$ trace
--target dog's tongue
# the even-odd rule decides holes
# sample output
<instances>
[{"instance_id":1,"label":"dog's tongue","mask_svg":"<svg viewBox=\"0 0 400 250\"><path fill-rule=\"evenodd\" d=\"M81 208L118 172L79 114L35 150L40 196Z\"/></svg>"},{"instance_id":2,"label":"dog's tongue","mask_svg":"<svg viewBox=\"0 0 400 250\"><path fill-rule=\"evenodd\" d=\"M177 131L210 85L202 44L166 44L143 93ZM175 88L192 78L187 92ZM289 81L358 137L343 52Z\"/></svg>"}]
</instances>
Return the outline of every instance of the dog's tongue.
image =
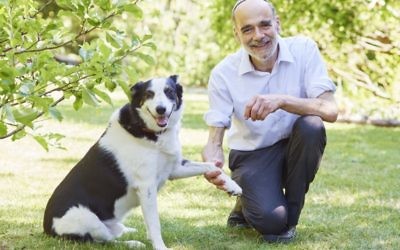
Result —
<instances>
[{"instance_id":1,"label":"dog's tongue","mask_svg":"<svg viewBox=\"0 0 400 250\"><path fill-rule=\"evenodd\" d=\"M165 127L167 125L168 121L168 117L166 116L160 116L156 118L157 125L161 127Z\"/></svg>"}]
</instances>

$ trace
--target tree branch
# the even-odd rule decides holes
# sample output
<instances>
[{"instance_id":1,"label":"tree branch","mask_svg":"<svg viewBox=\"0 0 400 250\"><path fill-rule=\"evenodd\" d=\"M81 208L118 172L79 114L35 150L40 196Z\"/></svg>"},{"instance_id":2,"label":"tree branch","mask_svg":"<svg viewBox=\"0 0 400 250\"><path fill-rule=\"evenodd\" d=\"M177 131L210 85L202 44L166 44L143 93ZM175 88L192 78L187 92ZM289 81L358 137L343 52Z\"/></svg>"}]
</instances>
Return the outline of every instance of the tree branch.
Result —
<instances>
[{"instance_id":1,"label":"tree branch","mask_svg":"<svg viewBox=\"0 0 400 250\"><path fill-rule=\"evenodd\" d=\"M24 128L25 130L26 125L21 124L19 127L17 124L17 128L9 133L3 136L0 136L0 139L4 139L10 137L23 130ZM55 107L57 105L66 98L63 96L61 97L50 105L51 107ZM43 111L41 112L39 112L37 116L32 120L35 120L37 119L46 113Z\"/></svg>"}]
</instances>

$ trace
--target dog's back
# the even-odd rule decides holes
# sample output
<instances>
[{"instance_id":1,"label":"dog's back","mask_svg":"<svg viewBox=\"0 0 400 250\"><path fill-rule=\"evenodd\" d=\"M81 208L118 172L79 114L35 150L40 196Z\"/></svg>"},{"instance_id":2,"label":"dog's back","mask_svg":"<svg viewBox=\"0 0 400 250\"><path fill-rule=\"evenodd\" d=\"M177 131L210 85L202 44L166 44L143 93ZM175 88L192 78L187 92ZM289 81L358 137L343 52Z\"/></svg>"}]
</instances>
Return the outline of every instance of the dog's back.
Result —
<instances>
[{"instance_id":1,"label":"dog's back","mask_svg":"<svg viewBox=\"0 0 400 250\"><path fill-rule=\"evenodd\" d=\"M53 236L57 234L55 230L53 218L60 218L66 214L71 208L86 207L91 209L101 221L114 218L114 202L120 197L126 194L127 185L125 178L118 168L117 163L113 155L108 152L96 143L86 154L82 160L73 168L61 183L57 187L49 200L45 210L43 226L46 233ZM86 240L89 238L86 234L78 235L73 233L63 235L69 239Z\"/></svg>"}]
</instances>

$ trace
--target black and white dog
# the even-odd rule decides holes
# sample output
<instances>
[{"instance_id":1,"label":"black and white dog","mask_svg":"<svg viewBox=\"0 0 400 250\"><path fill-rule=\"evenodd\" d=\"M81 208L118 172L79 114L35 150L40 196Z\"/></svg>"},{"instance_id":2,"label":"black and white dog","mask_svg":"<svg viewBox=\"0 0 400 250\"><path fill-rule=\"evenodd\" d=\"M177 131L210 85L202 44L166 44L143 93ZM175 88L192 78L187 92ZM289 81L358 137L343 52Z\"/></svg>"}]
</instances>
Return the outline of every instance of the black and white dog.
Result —
<instances>
[{"instance_id":1,"label":"black and white dog","mask_svg":"<svg viewBox=\"0 0 400 250\"><path fill-rule=\"evenodd\" d=\"M44 230L47 234L74 240L105 242L113 241L124 233L137 230L125 227L121 222L131 209L140 205L142 210L147 230L147 235L153 245L154 249L167 249L162 238L157 207L157 192L168 179L183 178L202 174L208 171L218 169L211 163L190 162L182 159L180 142L178 137L179 133L182 108L182 87L177 81L177 76L171 76L167 78L159 78L137 83L131 88L132 92L131 102L118 110L112 115L108 128L97 142L76 165L54 191L47 205L44 216ZM240 187L228 176L222 172L221 176L225 181L225 187L228 192L234 195L240 195L242 191ZM141 247L145 245L140 241L124 241L130 247Z\"/></svg>"}]
</instances>

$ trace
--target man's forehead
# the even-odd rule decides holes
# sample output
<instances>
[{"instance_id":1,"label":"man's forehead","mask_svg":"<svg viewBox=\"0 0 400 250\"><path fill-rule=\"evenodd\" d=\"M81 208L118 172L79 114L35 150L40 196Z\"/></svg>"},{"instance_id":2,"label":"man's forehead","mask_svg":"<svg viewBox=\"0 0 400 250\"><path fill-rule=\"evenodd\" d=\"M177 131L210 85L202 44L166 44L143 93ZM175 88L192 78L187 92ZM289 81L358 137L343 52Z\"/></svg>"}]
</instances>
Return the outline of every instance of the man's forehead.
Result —
<instances>
[{"instance_id":1,"label":"man's forehead","mask_svg":"<svg viewBox=\"0 0 400 250\"><path fill-rule=\"evenodd\" d=\"M269 3L262 0L241 0L243 1L238 1L233 10L233 20L238 24L242 22L244 20L250 20L257 19L259 22L263 19L273 19L273 12L272 7ZM242 23L240 26L243 25Z\"/></svg>"}]
</instances>

